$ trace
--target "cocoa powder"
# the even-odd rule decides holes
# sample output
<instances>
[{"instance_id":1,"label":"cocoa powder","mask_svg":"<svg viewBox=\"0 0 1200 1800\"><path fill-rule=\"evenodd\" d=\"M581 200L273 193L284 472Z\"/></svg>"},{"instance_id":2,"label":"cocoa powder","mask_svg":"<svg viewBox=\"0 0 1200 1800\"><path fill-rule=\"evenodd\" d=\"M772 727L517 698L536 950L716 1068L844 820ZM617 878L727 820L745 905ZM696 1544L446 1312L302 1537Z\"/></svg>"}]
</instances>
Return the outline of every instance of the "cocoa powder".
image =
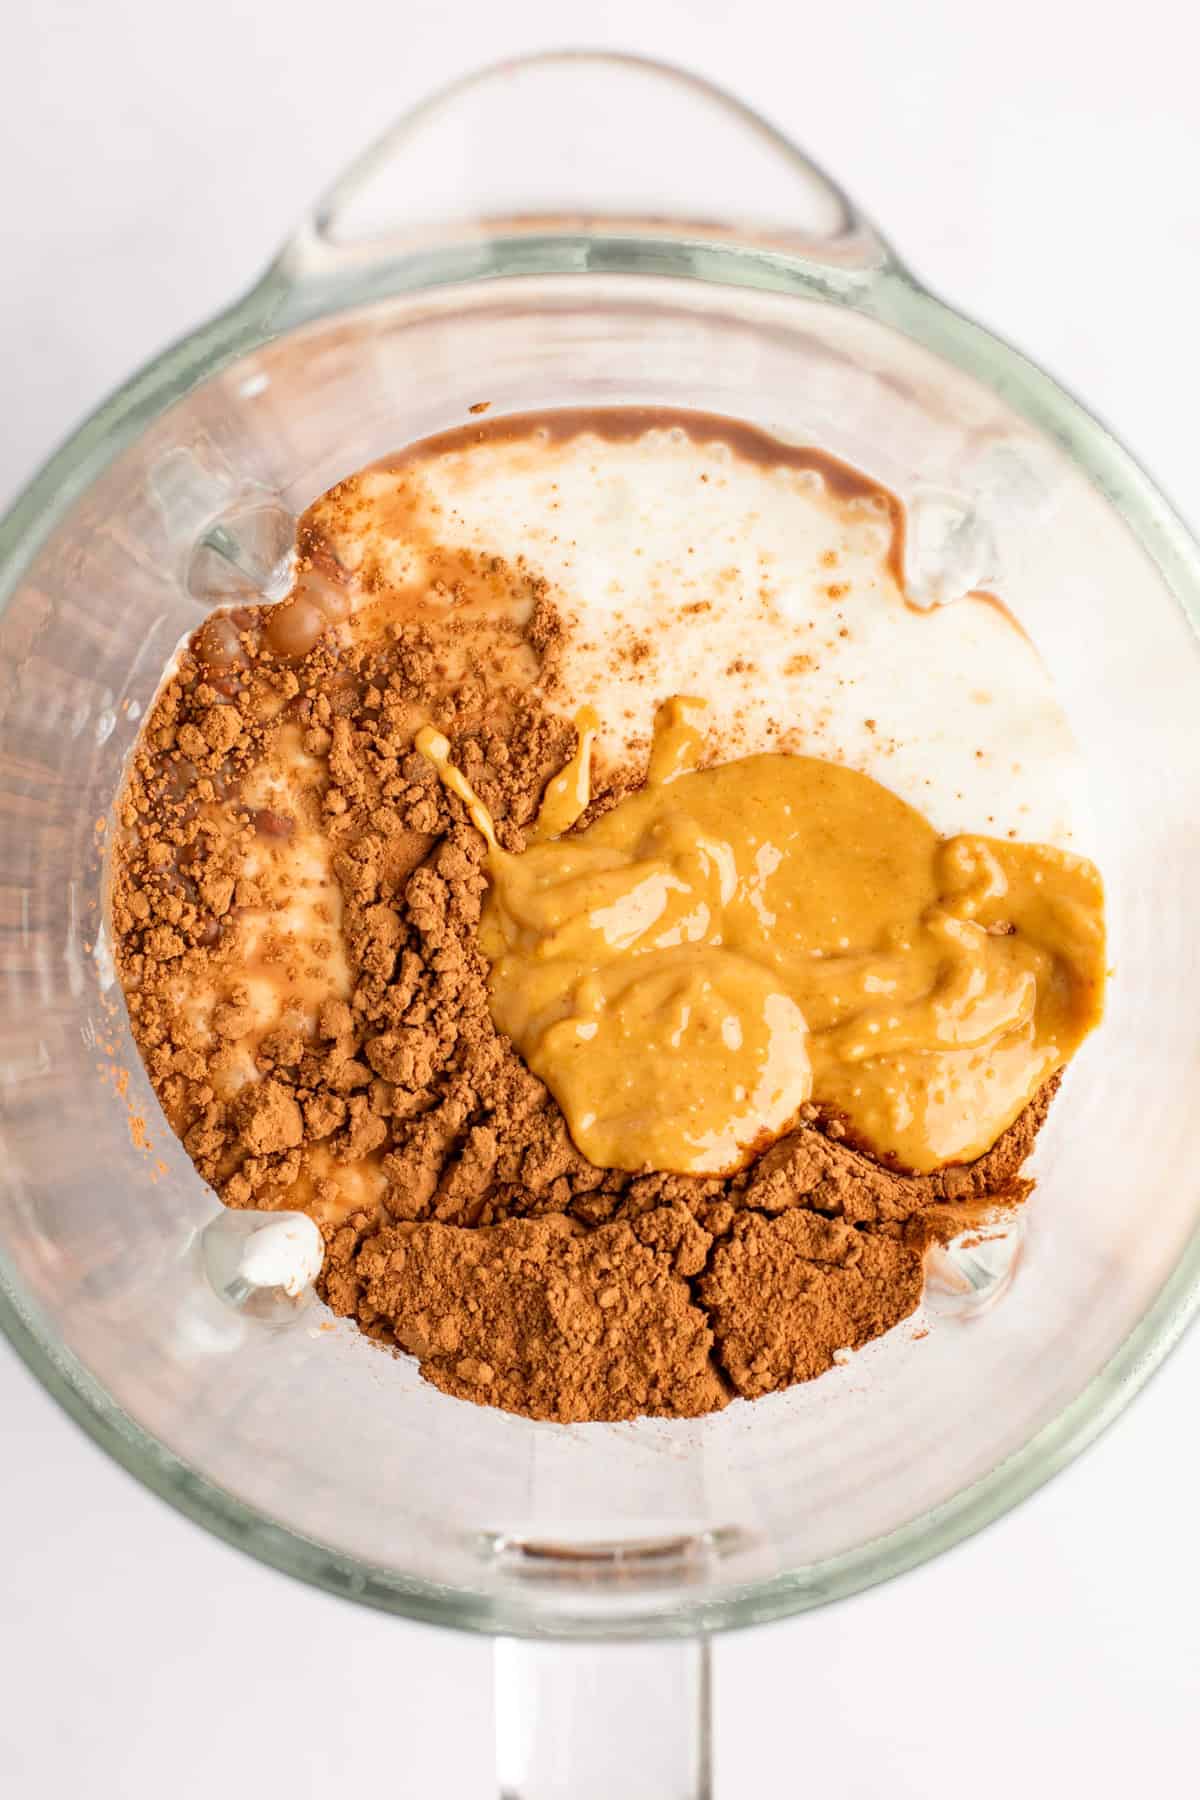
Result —
<instances>
[{"instance_id":1,"label":"cocoa powder","mask_svg":"<svg viewBox=\"0 0 1200 1800\"><path fill-rule=\"evenodd\" d=\"M838 1122L808 1107L796 1130L728 1180L596 1169L574 1148L557 1105L492 1023L476 932L486 885L478 836L412 743L420 723L435 723L511 848L520 849L546 780L571 753L572 729L551 710L562 627L544 583L522 566L434 553L434 611L343 622L311 599L214 616L193 637L147 719L120 801L109 910L134 1035L165 1113L202 1176L231 1207L303 1207L321 1224L328 1249L320 1289L329 1306L378 1341L418 1357L424 1377L451 1394L554 1421L695 1415L820 1375L836 1356L892 1328L920 1303L924 1244L1027 1195L1020 1172L1056 1085L1052 1084L978 1163L918 1178L888 1169L847 1142ZM613 803L637 773L611 770L593 811ZM320 545L302 538L301 577L321 568ZM302 901L312 931L284 928ZM304 871L323 855L324 887Z\"/></svg>"}]
</instances>

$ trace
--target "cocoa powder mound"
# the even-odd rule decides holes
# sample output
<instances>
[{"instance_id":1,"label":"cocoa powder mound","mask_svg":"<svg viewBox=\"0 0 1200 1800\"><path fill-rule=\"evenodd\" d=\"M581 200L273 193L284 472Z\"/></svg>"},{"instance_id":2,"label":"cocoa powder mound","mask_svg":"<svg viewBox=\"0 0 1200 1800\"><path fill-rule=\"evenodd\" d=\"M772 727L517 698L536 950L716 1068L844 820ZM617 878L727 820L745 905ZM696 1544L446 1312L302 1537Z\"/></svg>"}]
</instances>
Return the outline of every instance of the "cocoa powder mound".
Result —
<instances>
[{"instance_id":1,"label":"cocoa powder mound","mask_svg":"<svg viewBox=\"0 0 1200 1800\"><path fill-rule=\"evenodd\" d=\"M712 1359L713 1334L703 1311L694 1303L683 1272L654 1227L658 1214L589 1230L558 1212L473 1230L436 1223L385 1228L367 1240L358 1254L359 1319L368 1326L381 1316L401 1347L419 1357L424 1377L446 1392L540 1418L560 1421L619 1420L645 1414L691 1417L722 1407L728 1398ZM686 1214L677 1227L702 1264L711 1240Z\"/></svg>"},{"instance_id":2,"label":"cocoa powder mound","mask_svg":"<svg viewBox=\"0 0 1200 1800\"><path fill-rule=\"evenodd\" d=\"M557 1104L492 1022L477 931L486 885L479 837L412 742L420 723L436 724L512 850L520 850L546 781L573 749L573 730L551 708L564 627L544 583L526 569L459 555L439 566L438 606L333 625L309 599L214 616L194 636L146 721L119 804L109 914L134 1035L166 1115L202 1175L231 1207L302 1207L327 1238L322 1297L373 1339L419 1358L423 1375L446 1392L545 1420L626 1419L649 1413L689 1417L823 1373L835 1356L891 1328L919 1304L924 1244L1028 1194L1020 1170L1049 1104L1054 1082L977 1164L920 1178L890 1170L846 1142L839 1122L809 1107L795 1130L731 1179L629 1174L593 1167L574 1147ZM630 786L633 771L608 770L592 816ZM301 576L320 565L320 545L302 535Z\"/></svg>"},{"instance_id":3,"label":"cocoa powder mound","mask_svg":"<svg viewBox=\"0 0 1200 1800\"><path fill-rule=\"evenodd\" d=\"M698 1292L708 1313L722 1365L738 1392L750 1399L800 1381L812 1380L831 1367L839 1350L855 1350L913 1313L921 1298L924 1233L912 1225L891 1233L860 1231L841 1220L794 1208L774 1218L747 1212L735 1219L730 1235L717 1246Z\"/></svg>"}]
</instances>

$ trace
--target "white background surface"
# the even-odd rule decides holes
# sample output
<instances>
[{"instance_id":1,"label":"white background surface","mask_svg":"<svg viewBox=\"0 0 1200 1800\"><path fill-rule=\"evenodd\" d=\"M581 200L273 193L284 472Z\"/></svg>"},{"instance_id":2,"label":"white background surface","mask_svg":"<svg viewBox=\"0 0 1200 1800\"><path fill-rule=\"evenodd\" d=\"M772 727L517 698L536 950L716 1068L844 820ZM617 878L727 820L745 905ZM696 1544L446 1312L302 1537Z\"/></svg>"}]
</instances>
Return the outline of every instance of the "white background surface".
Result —
<instances>
[{"instance_id":1,"label":"white background surface","mask_svg":"<svg viewBox=\"0 0 1200 1800\"><path fill-rule=\"evenodd\" d=\"M1200 141L1194 71L1200 40L1172 0L1143 0L1118 31L1058 0L794 7L771 0L609 0L602 17L569 4L370 0L205 0L40 0L6 15L0 117L0 503L110 386L245 285L314 193L361 144L433 83L496 54L576 40L672 56L735 87L829 164L932 286L1021 345L1111 422L1195 524L1200 523L1200 469L1194 451L1200 246ZM1072 1789L1095 1799L1190 1788L1200 1684L1200 1560L1196 1556L1199 1335L1193 1334L1114 1433L1025 1508L933 1566L833 1610L717 1642L716 1769L718 1800L811 1793L833 1800L989 1800ZM107 1462L0 1348L0 1793L15 1800L342 1796L357 1792L456 1800L492 1793L489 1645L366 1613L303 1589L200 1534Z\"/></svg>"}]
</instances>

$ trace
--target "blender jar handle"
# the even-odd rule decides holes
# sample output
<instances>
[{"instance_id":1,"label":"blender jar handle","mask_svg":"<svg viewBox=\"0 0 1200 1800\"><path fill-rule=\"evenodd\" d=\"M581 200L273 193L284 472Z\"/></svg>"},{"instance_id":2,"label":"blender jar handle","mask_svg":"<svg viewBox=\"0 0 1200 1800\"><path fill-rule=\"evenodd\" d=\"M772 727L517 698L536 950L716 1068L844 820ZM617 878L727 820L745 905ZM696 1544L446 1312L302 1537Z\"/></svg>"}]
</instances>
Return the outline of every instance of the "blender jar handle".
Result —
<instances>
[{"instance_id":1,"label":"blender jar handle","mask_svg":"<svg viewBox=\"0 0 1200 1800\"><path fill-rule=\"evenodd\" d=\"M435 246L512 237L576 241L580 268L606 267L598 241L636 237L766 252L849 274L873 274L894 260L880 235L836 182L777 129L716 85L665 63L598 51L558 51L505 61L476 71L422 101L354 162L323 196L287 244L274 267L288 284L300 287L355 274ZM411 284L424 286L428 271L416 271Z\"/></svg>"},{"instance_id":2,"label":"blender jar handle","mask_svg":"<svg viewBox=\"0 0 1200 1800\"><path fill-rule=\"evenodd\" d=\"M500 1800L656 1800L711 1800L711 1713L710 1648L708 1638L586 1644L500 1638L495 1651L497 1784Z\"/></svg>"}]
</instances>

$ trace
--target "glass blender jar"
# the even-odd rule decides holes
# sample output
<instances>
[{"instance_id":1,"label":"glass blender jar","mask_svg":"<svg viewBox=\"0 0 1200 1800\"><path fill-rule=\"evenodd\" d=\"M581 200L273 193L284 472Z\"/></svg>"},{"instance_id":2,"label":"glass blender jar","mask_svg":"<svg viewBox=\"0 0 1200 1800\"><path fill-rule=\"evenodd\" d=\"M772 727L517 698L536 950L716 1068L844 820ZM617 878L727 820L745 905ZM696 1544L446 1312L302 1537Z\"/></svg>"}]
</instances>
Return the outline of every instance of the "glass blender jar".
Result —
<instances>
[{"instance_id":1,"label":"glass blender jar","mask_svg":"<svg viewBox=\"0 0 1200 1800\"><path fill-rule=\"evenodd\" d=\"M1191 896L1200 873L1196 623L1200 616L1200 553L1160 494L1101 426L1024 358L926 293L833 181L747 109L688 75L626 57L563 53L495 66L413 112L320 201L249 295L144 369L79 429L0 524L0 785L3 963L0 1010L0 1324L51 1392L125 1466L187 1514L268 1563L365 1604L499 1638L499 1782L506 1795L705 1793L706 1635L833 1601L934 1555L1022 1499L1095 1436L1145 1380L1196 1309L1200 1261L1191 1119L1200 1053L1200 981ZM102 925L107 822L124 763L173 646L215 603L282 594L295 515L335 479L407 442L459 422L480 398L497 414L554 406L664 404L730 414L843 456L898 492L910 512L909 583L937 601L993 583L1037 645L1072 723L1090 778L1096 856L1108 885L1113 974L1107 1024L1078 1056L1037 1148L1038 1193L1026 1217L992 1247L951 1250L925 1305L927 1337L893 1333L819 1381L703 1420L554 1427L451 1401L342 1326L219 1271L228 1233L256 1220L222 1213L163 1124L131 1040ZM654 1721L636 1769L620 1759L640 1720ZM1115 1145L1137 1145L1137 1190Z\"/></svg>"}]
</instances>

